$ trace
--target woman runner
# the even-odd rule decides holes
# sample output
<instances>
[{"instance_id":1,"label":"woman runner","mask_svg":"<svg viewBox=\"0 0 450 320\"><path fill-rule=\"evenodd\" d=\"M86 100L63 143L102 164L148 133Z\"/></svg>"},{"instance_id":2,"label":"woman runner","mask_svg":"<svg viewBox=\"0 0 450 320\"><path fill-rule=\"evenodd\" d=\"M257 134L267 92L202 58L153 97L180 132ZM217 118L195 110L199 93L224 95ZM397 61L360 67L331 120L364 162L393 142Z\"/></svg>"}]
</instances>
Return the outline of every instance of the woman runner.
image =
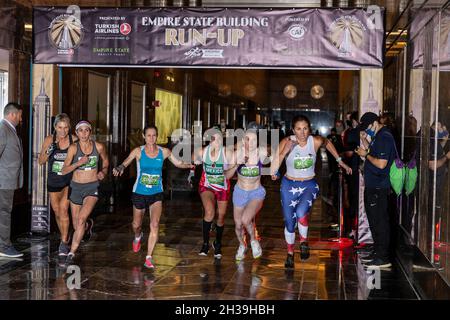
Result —
<instances>
[{"instance_id":1,"label":"woman runner","mask_svg":"<svg viewBox=\"0 0 450 320\"><path fill-rule=\"evenodd\" d=\"M203 245L198 255L207 256L209 249L209 241L212 222L215 216L216 208L216 202L218 209L218 217L216 227L216 238L213 244L215 258L221 259L222 255L221 246L222 248L222 238L224 227L224 218L226 213L228 201L230 197L230 182L225 176L225 172L228 168L229 158L233 154L228 154L223 146L223 138L220 129L214 127L205 133L211 133L211 141L209 145L196 151L195 162L198 165L200 158L203 164L203 170L199 186L199 191L204 210L204 216L202 225L203 235Z\"/></svg>"},{"instance_id":2,"label":"woman runner","mask_svg":"<svg viewBox=\"0 0 450 320\"><path fill-rule=\"evenodd\" d=\"M136 254L140 250L143 235L142 228L143 215L145 214L145 209L149 207L150 217L150 232L148 240L147 254L144 266L150 269L156 268L152 257L153 251L158 239L159 223L162 211L162 201L164 197L162 181L162 169L164 160L168 158L177 167L185 169L191 169L193 165L184 163L175 157L169 149L161 147L156 144L158 133L157 127L153 126L146 126L144 130L145 145L135 148L125 160L122 164L113 169L114 176L121 176L126 168L135 160L137 164L137 177L133 189L132 199L133 207L133 220L132 225L135 236L132 245L133 250Z\"/></svg>"},{"instance_id":3,"label":"woman runner","mask_svg":"<svg viewBox=\"0 0 450 320\"><path fill-rule=\"evenodd\" d=\"M66 260L66 266L72 263L76 252L86 231L86 223L98 200L98 192L99 182L105 178L108 172L109 162L105 146L101 143L94 141L91 136L92 128L90 122L82 120L76 126L76 133L79 140L70 146L62 170L63 175L73 173L72 179L70 185L70 193L69 197L71 204L71 209L74 231L71 248ZM102 162L102 168L99 170L100 157Z\"/></svg>"},{"instance_id":4,"label":"woman runner","mask_svg":"<svg viewBox=\"0 0 450 320\"><path fill-rule=\"evenodd\" d=\"M258 148L257 135L255 131L251 130L246 132L242 146L238 148L233 159L235 164L226 171L226 178L231 179L237 170L238 180L233 193L235 231L240 244L235 257L237 261L244 259L247 249L247 245L244 233L244 228L250 237L250 241L253 257L256 259L262 256L262 249L255 233L256 229L254 223L254 219L257 213L261 210L266 193L265 189L261 184L262 166L260 148Z\"/></svg>"},{"instance_id":5,"label":"woman runner","mask_svg":"<svg viewBox=\"0 0 450 320\"><path fill-rule=\"evenodd\" d=\"M285 237L288 252L285 264L285 268L294 268L294 262L295 226L298 226L300 242L300 256L303 261L309 258L309 248L307 240L308 232L308 217L314 201L317 197L319 193L319 187L315 178L315 172L316 156L317 152L322 145L333 155L340 166L345 170L347 174L351 174L352 170L341 159L332 143L320 136L312 136L310 122L306 116L298 115L292 121L292 127L294 134L283 139L280 144L276 157L272 163L272 179L277 180L277 171L283 160L286 160L287 171L281 182L281 200L285 225Z\"/></svg>"},{"instance_id":6,"label":"woman runner","mask_svg":"<svg viewBox=\"0 0 450 320\"><path fill-rule=\"evenodd\" d=\"M69 206L68 192L70 183L72 178L72 174L62 175L62 169L69 147L77 137L70 133L70 119L67 114L61 113L56 116L53 124L54 130L53 134L46 137L44 140L38 161L40 165L48 163L47 186L47 190L49 194L50 203L55 215L56 222L60 233L61 239L58 252L58 256L67 256L70 249L68 244L69 240L69 233L70 221L68 212Z\"/></svg>"}]
</instances>

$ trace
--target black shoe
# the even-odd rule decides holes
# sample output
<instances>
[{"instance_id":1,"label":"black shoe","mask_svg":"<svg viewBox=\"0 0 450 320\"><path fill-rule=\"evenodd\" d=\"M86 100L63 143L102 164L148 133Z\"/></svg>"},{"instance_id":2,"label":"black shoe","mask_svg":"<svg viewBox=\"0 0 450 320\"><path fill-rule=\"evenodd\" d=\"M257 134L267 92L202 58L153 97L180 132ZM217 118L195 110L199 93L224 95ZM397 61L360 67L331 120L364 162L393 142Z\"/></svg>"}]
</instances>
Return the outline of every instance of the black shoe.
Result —
<instances>
[{"instance_id":1,"label":"black shoe","mask_svg":"<svg viewBox=\"0 0 450 320\"><path fill-rule=\"evenodd\" d=\"M18 251L12 246L8 246L0 250L0 257L13 258L19 258L23 256L23 253L22 253Z\"/></svg>"},{"instance_id":2,"label":"black shoe","mask_svg":"<svg viewBox=\"0 0 450 320\"><path fill-rule=\"evenodd\" d=\"M365 264L365 266L369 269L388 269L392 267L392 265L389 260L385 259L376 258L371 261Z\"/></svg>"},{"instance_id":3,"label":"black shoe","mask_svg":"<svg viewBox=\"0 0 450 320\"><path fill-rule=\"evenodd\" d=\"M300 245L300 256L301 260L307 260L310 256L310 249L308 245L308 242L302 242Z\"/></svg>"},{"instance_id":4,"label":"black shoe","mask_svg":"<svg viewBox=\"0 0 450 320\"><path fill-rule=\"evenodd\" d=\"M74 259L75 255L73 253L69 253L66 258L65 262L65 266L67 267L73 264L74 264Z\"/></svg>"},{"instance_id":5,"label":"black shoe","mask_svg":"<svg viewBox=\"0 0 450 320\"><path fill-rule=\"evenodd\" d=\"M219 243L215 241L214 241L212 245L212 246L214 249L214 257L218 259L221 259L222 255L221 247L221 243Z\"/></svg>"},{"instance_id":6,"label":"black shoe","mask_svg":"<svg viewBox=\"0 0 450 320\"><path fill-rule=\"evenodd\" d=\"M61 241L59 246L58 255L61 256L67 256L70 251L70 249L67 243L65 243L62 241Z\"/></svg>"},{"instance_id":7,"label":"black shoe","mask_svg":"<svg viewBox=\"0 0 450 320\"><path fill-rule=\"evenodd\" d=\"M93 232L92 233L93 226L94 224L93 219L88 219L86 222L86 227L87 225L83 239L83 242L87 242L91 239Z\"/></svg>"},{"instance_id":8,"label":"black shoe","mask_svg":"<svg viewBox=\"0 0 450 320\"><path fill-rule=\"evenodd\" d=\"M373 252L369 252L371 253L364 254L360 254L359 257L360 261L364 264L365 264L372 261L376 258L376 254Z\"/></svg>"},{"instance_id":9,"label":"black shoe","mask_svg":"<svg viewBox=\"0 0 450 320\"><path fill-rule=\"evenodd\" d=\"M294 254L289 254L288 252L287 257L285 263L285 268L293 269L294 267Z\"/></svg>"},{"instance_id":10,"label":"black shoe","mask_svg":"<svg viewBox=\"0 0 450 320\"><path fill-rule=\"evenodd\" d=\"M199 255L203 256L207 256L208 254L209 248L209 244L207 243L203 243L202 247L199 253Z\"/></svg>"}]
</instances>

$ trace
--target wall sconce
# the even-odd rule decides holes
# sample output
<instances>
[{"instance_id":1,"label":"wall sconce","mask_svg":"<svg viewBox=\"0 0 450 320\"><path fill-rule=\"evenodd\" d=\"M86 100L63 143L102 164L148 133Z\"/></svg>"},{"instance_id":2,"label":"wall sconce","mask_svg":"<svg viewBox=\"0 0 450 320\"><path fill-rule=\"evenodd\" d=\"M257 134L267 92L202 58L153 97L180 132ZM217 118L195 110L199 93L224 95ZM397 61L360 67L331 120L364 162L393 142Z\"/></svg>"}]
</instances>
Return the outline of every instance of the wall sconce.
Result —
<instances>
[{"instance_id":1,"label":"wall sconce","mask_svg":"<svg viewBox=\"0 0 450 320\"><path fill-rule=\"evenodd\" d=\"M175 82L175 79L172 73L169 73L169 74L165 76L165 78L166 80L171 82Z\"/></svg>"}]
</instances>

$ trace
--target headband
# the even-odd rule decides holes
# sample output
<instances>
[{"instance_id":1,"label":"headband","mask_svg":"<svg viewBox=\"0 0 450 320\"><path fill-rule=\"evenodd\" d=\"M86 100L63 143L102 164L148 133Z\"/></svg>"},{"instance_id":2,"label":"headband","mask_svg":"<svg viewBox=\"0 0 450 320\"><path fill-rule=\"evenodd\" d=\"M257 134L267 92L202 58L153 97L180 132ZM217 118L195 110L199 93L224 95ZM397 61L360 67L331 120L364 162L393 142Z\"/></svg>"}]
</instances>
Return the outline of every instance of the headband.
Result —
<instances>
[{"instance_id":1,"label":"headband","mask_svg":"<svg viewBox=\"0 0 450 320\"><path fill-rule=\"evenodd\" d=\"M80 127L84 126L88 127L92 132L92 127L90 123L87 121L83 120L79 122L78 123L76 126L75 130L77 131Z\"/></svg>"}]
</instances>

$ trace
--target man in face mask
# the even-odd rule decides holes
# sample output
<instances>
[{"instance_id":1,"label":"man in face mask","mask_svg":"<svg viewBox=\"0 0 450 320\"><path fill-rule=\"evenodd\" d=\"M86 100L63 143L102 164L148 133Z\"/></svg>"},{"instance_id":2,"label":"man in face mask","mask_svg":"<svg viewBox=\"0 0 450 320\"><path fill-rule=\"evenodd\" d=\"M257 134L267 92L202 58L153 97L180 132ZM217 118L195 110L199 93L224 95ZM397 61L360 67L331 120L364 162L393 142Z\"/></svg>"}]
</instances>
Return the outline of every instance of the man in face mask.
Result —
<instances>
[{"instance_id":1,"label":"man in face mask","mask_svg":"<svg viewBox=\"0 0 450 320\"><path fill-rule=\"evenodd\" d=\"M367 149L359 146L355 151L358 155L366 159L364 167L364 181L365 185L364 196L364 204L374 242L375 253L370 258L373 259L365 264L373 268L387 268L391 267L390 258L390 227L388 205L390 190L390 179L389 174L391 165L395 159L395 142L393 136L385 126L379 122L379 118L375 113L367 112L362 117L358 128L362 131L365 131L366 136L371 138Z\"/></svg>"},{"instance_id":2,"label":"man in face mask","mask_svg":"<svg viewBox=\"0 0 450 320\"><path fill-rule=\"evenodd\" d=\"M342 121L340 120L336 121L335 124L336 132L340 137L343 132L344 130L344 125Z\"/></svg>"}]
</instances>

